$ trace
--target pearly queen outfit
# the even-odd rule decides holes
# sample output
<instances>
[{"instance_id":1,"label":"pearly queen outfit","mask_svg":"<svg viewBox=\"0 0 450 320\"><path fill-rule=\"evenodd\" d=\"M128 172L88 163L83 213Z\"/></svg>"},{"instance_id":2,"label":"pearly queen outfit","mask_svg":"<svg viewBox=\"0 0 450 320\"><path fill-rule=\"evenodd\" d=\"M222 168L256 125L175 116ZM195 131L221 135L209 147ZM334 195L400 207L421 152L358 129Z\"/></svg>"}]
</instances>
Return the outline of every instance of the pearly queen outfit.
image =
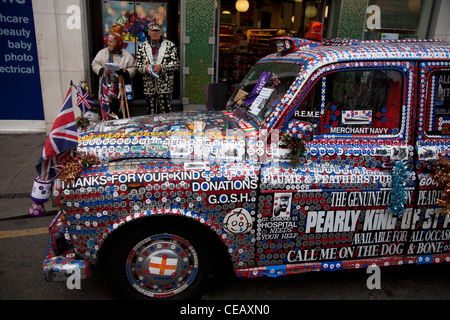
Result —
<instances>
[{"instance_id":1,"label":"pearly queen outfit","mask_svg":"<svg viewBox=\"0 0 450 320\"><path fill-rule=\"evenodd\" d=\"M179 67L179 60L176 46L172 42L161 37L161 40L154 43L149 39L149 40L139 45L136 55L136 67L139 72L143 73L144 91L147 102L148 114L162 113L171 112L171 108L172 94L174 86L174 73ZM162 70L159 74L159 78L149 74L145 70L148 65L156 65L159 64L162 66Z\"/></svg>"}]
</instances>

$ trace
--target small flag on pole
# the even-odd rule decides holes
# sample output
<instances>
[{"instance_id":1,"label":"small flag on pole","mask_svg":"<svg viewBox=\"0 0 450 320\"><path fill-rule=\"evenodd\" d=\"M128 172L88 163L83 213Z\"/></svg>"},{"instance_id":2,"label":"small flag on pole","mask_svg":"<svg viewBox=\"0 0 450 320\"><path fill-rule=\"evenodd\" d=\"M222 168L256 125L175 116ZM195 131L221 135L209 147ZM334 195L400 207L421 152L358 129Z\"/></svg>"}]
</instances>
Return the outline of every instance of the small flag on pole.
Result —
<instances>
[{"instance_id":1,"label":"small flag on pole","mask_svg":"<svg viewBox=\"0 0 450 320\"><path fill-rule=\"evenodd\" d=\"M108 120L109 116L110 108L109 104L108 91L106 81L106 77L103 76L101 83L101 95L100 99L101 111L103 120Z\"/></svg>"},{"instance_id":2,"label":"small flag on pole","mask_svg":"<svg viewBox=\"0 0 450 320\"><path fill-rule=\"evenodd\" d=\"M77 100L76 104L81 110L84 115L88 110L90 110L94 103L94 102L91 96L79 85L77 87Z\"/></svg>"}]
</instances>

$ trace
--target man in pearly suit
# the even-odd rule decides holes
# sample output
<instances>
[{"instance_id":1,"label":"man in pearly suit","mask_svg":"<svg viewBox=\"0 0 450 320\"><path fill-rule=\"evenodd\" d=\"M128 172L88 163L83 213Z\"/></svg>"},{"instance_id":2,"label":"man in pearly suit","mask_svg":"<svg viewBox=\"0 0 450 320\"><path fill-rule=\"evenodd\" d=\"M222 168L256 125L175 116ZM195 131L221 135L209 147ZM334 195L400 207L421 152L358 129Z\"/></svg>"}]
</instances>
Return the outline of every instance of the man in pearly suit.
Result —
<instances>
[{"instance_id":1,"label":"man in pearly suit","mask_svg":"<svg viewBox=\"0 0 450 320\"><path fill-rule=\"evenodd\" d=\"M143 74L144 88L144 93L146 97L147 107L148 114L164 113L171 112L172 93L174 86L174 73L179 67L179 62L177 49L174 43L162 37L162 30L161 25L156 22L149 23L148 35L149 36L147 41L139 45L136 55L136 69Z\"/></svg>"}]
</instances>

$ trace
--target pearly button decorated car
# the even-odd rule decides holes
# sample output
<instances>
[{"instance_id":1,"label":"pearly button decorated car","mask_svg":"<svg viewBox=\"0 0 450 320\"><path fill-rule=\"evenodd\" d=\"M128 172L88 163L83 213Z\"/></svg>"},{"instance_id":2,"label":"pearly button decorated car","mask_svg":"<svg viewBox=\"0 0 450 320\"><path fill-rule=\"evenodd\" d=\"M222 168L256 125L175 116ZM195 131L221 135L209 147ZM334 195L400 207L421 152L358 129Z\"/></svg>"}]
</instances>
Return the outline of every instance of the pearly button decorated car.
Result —
<instances>
[{"instance_id":1,"label":"pearly button decorated car","mask_svg":"<svg viewBox=\"0 0 450 320\"><path fill-rule=\"evenodd\" d=\"M54 184L53 196L62 208L50 226L50 240L43 266L45 280L64 281L77 272L81 279L92 277L91 265L103 264L114 288L121 296L129 298L170 299L197 298L201 296L210 277L231 270L238 277L275 277L312 271L324 271L410 264L432 264L450 261L450 217L447 209L450 138L450 45L439 40L408 40L362 41L347 39L333 39L321 42L282 37L274 39L279 50L257 62L247 74L222 110L179 112L97 122L80 131L77 153L93 156L98 160L70 179L60 177Z\"/></svg>"}]
</instances>

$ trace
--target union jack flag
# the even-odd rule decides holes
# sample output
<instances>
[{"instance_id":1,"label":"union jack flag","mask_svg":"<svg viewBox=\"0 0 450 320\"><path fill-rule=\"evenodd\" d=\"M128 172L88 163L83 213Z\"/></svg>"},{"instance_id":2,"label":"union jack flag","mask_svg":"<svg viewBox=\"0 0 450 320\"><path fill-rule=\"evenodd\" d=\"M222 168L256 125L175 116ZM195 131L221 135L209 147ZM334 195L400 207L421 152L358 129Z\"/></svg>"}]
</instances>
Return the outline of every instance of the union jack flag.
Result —
<instances>
[{"instance_id":1,"label":"union jack flag","mask_svg":"<svg viewBox=\"0 0 450 320\"><path fill-rule=\"evenodd\" d=\"M103 76L101 83L101 94L100 99L101 111L103 120L108 120L110 110L108 94L108 90L106 81L106 77Z\"/></svg>"},{"instance_id":2,"label":"union jack flag","mask_svg":"<svg viewBox=\"0 0 450 320\"><path fill-rule=\"evenodd\" d=\"M70 87L59 114L54 123L50 133L46 141L36 168L39 177L44 180L50 180L55 178L57 174L55 166L60 165L65 158L70 155L71 150L78 146L78 136L72 102L72 92Z\"/></svg>"},{"instance_id":3,"label":"union jack flag","mask_svg":"<svg viewBox=\"0 0 450 320\"><path fill-rule=\"evenodd\" d=\"M76 104L81 110L83 114L90 110L94 103L94 102L90 95L79 85L77 87L77 100Z\"/></svg>"}]
</instances>

